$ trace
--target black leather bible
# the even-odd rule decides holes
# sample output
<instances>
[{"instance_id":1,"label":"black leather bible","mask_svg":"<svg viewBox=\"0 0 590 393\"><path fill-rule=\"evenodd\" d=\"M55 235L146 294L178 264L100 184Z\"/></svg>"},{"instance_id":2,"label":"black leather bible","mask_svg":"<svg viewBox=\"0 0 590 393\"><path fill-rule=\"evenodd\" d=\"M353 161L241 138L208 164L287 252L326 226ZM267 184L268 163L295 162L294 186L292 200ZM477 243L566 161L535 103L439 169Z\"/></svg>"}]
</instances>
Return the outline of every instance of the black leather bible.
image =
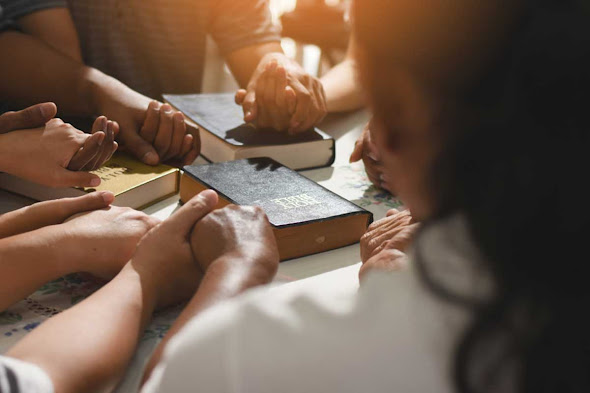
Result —
<instances>
[{"instance_id":1,"label":"black leather bible","mask_svg":"<svg viewBox=\"0 0 590 393\"><path fill-rule=\"evenodd\" d=\"M164 100L174 108L182 113L200 128L201 145L201 155L211 162L222 162L240 159L258 157L271 157L289 168L297 170L328 166L334 162L335 154L335 142L333 138L316 128L307 131L296 135L290 135L270 129L257 129L251 124L244 123L242 108L235 104L233 94L193 94L191 95L164 95Z\"/></svg>"},{"instance_id":2,"label":"black leather bible","mask_svg":"<svg viewBox=\"0 0 590 393\"><path fill-rule=\"evenodd\" d=\"M213 189L220 195L218 208L231 204L260 206L266 213L273 228L278 245L281 261L321 252L349 245L358 242L373 218L371 213L290 169L269 158L256 158L220 163L185 166L180 183L180 200L185 203L198 193L206 189Z\"/></svg>"}]
</instances>

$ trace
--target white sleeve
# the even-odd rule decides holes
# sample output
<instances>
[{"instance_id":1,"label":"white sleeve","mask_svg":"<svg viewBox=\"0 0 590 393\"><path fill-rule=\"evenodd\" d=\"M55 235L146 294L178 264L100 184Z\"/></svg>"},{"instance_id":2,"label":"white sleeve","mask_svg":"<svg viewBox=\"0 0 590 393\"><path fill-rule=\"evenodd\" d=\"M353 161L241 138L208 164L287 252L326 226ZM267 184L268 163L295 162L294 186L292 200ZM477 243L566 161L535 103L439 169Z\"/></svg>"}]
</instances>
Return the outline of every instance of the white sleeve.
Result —
<instances>
[{"instance_id":1,"label":"white sleeve","mask_svg":"<svg viewBox=\"0 0 590 393\"><path fill-rule=\"evenodd\" d=\"M190 321L168 345L160 362L141 393L188 392L242 392L275 393L339 391L339 393L396 391L404 393L434 391L441 393L450 392L449 370L450 350L456 328L448 326L435 305L415 281L411 274L396 273L386 277L369 277L359 292L326 293L319 288L285 294L265 287L210 309Z\"/></svg>"},{"instance_id":2,"label":"white sleeve","mask_svg":"<svg viewBox=\"0 0 590 393\"><path fill-rule=\"evenodd\" d=\"M0 356L0 393L54 393L54 388L52 382L47 374L42 369L35 365L15 359L3 356Z\"/></svg>"}]
</instances>

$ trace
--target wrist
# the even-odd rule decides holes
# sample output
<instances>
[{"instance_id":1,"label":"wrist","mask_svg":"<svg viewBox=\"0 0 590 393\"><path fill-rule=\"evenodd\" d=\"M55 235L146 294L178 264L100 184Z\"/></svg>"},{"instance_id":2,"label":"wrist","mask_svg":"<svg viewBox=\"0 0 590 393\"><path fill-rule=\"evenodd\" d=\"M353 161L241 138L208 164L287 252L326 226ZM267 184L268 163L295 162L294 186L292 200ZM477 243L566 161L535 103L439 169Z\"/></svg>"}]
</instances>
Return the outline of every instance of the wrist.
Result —
<instances>
[{"instance_id":1,"label":"wrist","mask_svg":"<svg viewBox=\"0 0 590 393\"><path fill-rule=\"evenodd\" d=\"M84 98L84 99L87 104L87 114L91 116L104 115L106 105L111 99L113 89L116 89L118 85L122 85L119 81L109 76L94 68L86 67L83 73L84 76L81 79L80 92L79 96Z\"/></svg>"},{"instance_id":2,"label":"wrist","mask_svg":"<svg viewBox=\"0 0 590 393\"><path fill-rule=\"evenodd\" d=\"M246 286L251 287L270 283L274 277L278 269L278 258L262 250L258 253L253 246L247 251L241 251L237 250L224 254L212 262L207 269L207 274L210 271L217 271L228 272L243 281ZM237 271L238 275L234 275Z\"/></svg>"}]
</instances>

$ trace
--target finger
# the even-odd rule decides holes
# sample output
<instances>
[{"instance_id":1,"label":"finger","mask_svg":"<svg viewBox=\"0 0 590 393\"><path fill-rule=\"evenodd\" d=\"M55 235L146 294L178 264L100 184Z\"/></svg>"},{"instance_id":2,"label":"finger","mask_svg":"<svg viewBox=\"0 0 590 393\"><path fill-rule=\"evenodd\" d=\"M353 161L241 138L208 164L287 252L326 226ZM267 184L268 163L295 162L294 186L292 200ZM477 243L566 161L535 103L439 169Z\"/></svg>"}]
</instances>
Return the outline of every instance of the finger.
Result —
<instances>
[{"instance_id":1,"label":"finger","mask_svg":"<svg viewBox=\"0 0 590 393\"><path fill-rule=\"evenodd\" d=\"M290 120L289 106L287 102L287 89L286 91L288 85L286 71L283 66L278 66L275 73L275 104L280 114L280 116Z\"/></svg>"},{"instance_id":2,"label":"finger","mask_svg":"<svg viewBox=\"0 0 590 393\"><path fill-rule=\"evenodd\" d=\"M290 118L285 107L284 91L286 84L286 73L284 77L284 85L280 78L278 70L279 66L275 63L272 63L267 76L267 84L265 90L265 108L270 118L271 126L274 130L281 131L288 129L288 126Z\"/></svg>"},{"instance_id":3,"label":"finger","mask_svg":"<svg viewBox=\"0 0 590 393\"><path fill-rule=\"evenodd\" d=\"M216 192L212 190L205 190L200 193L187 202L165 221L160 226L168 226L173 228L177 232L187 236L195 224L202 218L212 211L216 206L218 202L218 196Z\"/></svg>"},{"instance_id":4,"label":"finger","mask_svg":"<svg viewBox=\"0 0 590 393\"><path fill-rule=\"evenodd\" d=\"M154 147L163 161L165 156L166 157L172 140L174 129L174 122L173 117L174 113L170 105L165 104L160 108L160 113L159 126L157 134L154 141Z\"/></svg>"},{"instance_id":5,"label":"finger","mask_svg":"<svg viewBox=\"0 0 590 393\"><path fill-rule=\"evenodd\" d=\"M247 94L247 91L244 89L239 89L236 93L234 99L235 97L235 102L236 104L241 106L242 105Z\"/></svg>"},{"instance_id":6,"label":"finger","mask_svg":"<svg viewBox=\"0 0 590 393\"><path fill-rule=\"evenodd\" d=\"M165 161L169 159L181 157L180 154L182 150L184 137L187 133L187 130L184 117L182 113L177 112L173 114L173 132L171 142L168 151L167 156L162 160Z\"/></svg>"},{"instance_id":7,"label":"finger","mask_svg":"<svg viewBox=\"0 0 590 393\"><path fill-rule=\"evenodd\" d=\"M295 92L291 86L287 86L285 89L285 94L288 112L291 116L295 113L296 109L297 101L297 97Z\"/></svg>"},{"instance_id":8,"label":"finger","mask_svg":"<svg viewBox=\"0 0 590 393\"><path fill-rule=\"evenodd\" d=\"M145 119L139 134L143 139L151 144L153 144L158 132L160 119L160 110L162 105L157 101L152 101L148 106Z\"/></svg>"},{"instance_id":9,"label":"finger","mask_svg":"<svg viewBox=\"0 0 590 393\"><path fill-rule=\"evenodd\" d=\"M312 104L311 97L311 93L298 81L293 81L292 87L296 93L297 97L297 104L295 112L291 120L290 124L289 133L293 134L301 131L301 127L306 120L309 113L310 108Z\"/></svg>"},{"instance_id":10,"label":"finger","mask_svg":"<svg viewBox=\"0 0 590 393\"><path fill-rule=\"evenodd\" d=\"M31 128L35 128L43 126L57 114L57 108L55 104L51 102L47 102L32 106L20 111L8 112L0 116L0 134L19 129Z\"/></svg>"},{"instance_id":11,"label":"finger","mask_svg":"<svg viewBox=\"0 0 590 393\"><path fill-rule=\"evenodd\" d=\"M107 160L106 161L110 160L111 159L113 154L117 151L118 147L118 143L115 141L113 141L111 148L111 152ZM113 122L113 128L114 138L116 138L119 133L120 129L118 122L114 121Z\"/></svg>"},{"instance_id":12,"label":"finger","mask_svg":"<svg viewBox=\"0 0 590 393\"><path fill-rule=\"evenodd\" d=\"M109 120L107 123L106 135L104 143L102 144L102 148L100 152L96 157L93 163L84 169L88 170L95 170L102 166L105 162L109 159L113 152L113 147L115 131L115 123Z\"/></svg>"},{"instance_id":13,"label":"finger","mask_svg":"<svg viewBox=\"0 0 590 393\"><path fill-rule=\"evenodd\" d=\"M67 167L68 170L76 171L83 170L87 164L94 160L94 159L99 153L101 144L103 144L105 137L104 132L99 131L88 136L83 146L72 158L69 163Z\"/></svg>"},{"instance_id":14,"label":"finger","mask_svg":"<svg viewBox=\"0 0 590 393\"><path fill-rule=\"evenodd\" d=\"M242 105L244 116L244 121L247 123L253 122L257 119L258 115L258 111L256 99L256 95L255 91L249 91L246 96Z\"/></svg>"},{"instance_id":15,"label":"finger","mask_svg":"<svg viewBox=\"0 0 590 393\"><path fill-rule=\"evenodd\" d=\"M386 214L386 217L389 217L399 213L400 211L397 209L393 208L389 210L388 210Z\"/></svg>"},{"instance_id":16,"label":"finger","mask_svg":"<svg viewBox=\"0 0 590 393\"><path fill-rule=\"evenodd\" d=\"M93 124L91 133L93 134L99 131L102 131L106 133L108 119L104 116L99 116L94 122Z\"/></svg>"},{"instance_id":17,"label":"finger","mask_svg":"<svg viewBox=\"0 0 590 393\"><path fill-rule=\"evenodd\" d=\"M315 83L310 91L311 93L311 103L308 110L308 114L303 122L300 126L299 130L295 130L294 132L302 132L308 130L312 128L316 125L324 118L326 113L321 91L320 90L321 84L319 83Z\"/></svg>"},{"instance_id":18,"label":"finger","mask_svg":"<svg viewBox=\"0 0 590 393\"><path fill-rule=\"evenodd\" d=\"M268 111L269 106L267 102L268 98L266 89L267 90L269 75L268 69L269 69L268 63L265 71L261 74L256 85L256 100L257 112L258 114L256 120L257 125L259 128L270 127L272 124Z\"/></svg>"},{"instance_id":19,"label":"finger","mask_svg":"<svg viewBox=\"0 0 590 393\"><path fill-rule=\"evenodd\" d=\"M350 156L349 161L351 163L360 161L362 157L363 149L363 139L362 134L356 141L354 147L354 148Z\"/></svg>"},{"instance_id":20,"label":"finger","mask_svg":"<svg viewBox=\"0 0 590 393\"><path fill-rule=\"evenodd\" d=\"M65 215L64 220L73 215L84 212L100 209L107 207L114 202L115 196L111 191L95 191L82 196L73 198L65 198L61 200L65 205Z\"/></svg>"},{"instance_id":21,"label":"finger","mask_svg":"<svg viewBox=\"0 0 590 393\"><path fill-rule=\"evenodd\" d=\"M183 157L183 165L191 165L199 155L199 148L198 143L195 143L195 138L190 134L185 137L185 140L183 150L187 150L187 153Z\"/></svg>"},{"instance_id":22,"label":"finger","mask_svg":"<svg viewBox=\"0 0 590 393\"><path fill-rule=\"evenodd\" d=\"M126 133L122 133L121 137L121 141L124 147L133 155L140 160L146 164L151 165L157 165L159 162L159 157L152 145L144 140L141 136L133 131Z\"/></svg>"},{"instance_id":23,"label":"finger","mask_svg":"<svg viewBox=\"0 0 590 393\"><path fill-rule=\"evenodd\" d=\"M100 177L94 174L87 172L80 171L76 172L65 169L59 170L54 182L56 187L96 187L100 185L101 181Z\"/></svg>"}]
</instances>

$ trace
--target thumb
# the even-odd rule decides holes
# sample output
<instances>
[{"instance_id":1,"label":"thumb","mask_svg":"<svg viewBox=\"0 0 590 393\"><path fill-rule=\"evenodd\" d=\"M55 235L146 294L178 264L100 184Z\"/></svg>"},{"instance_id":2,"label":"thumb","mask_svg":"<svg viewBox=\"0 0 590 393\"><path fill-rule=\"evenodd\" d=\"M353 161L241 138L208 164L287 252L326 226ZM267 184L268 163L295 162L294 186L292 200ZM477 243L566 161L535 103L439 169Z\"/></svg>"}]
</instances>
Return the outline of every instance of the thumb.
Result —
<instances>
[{"instance_id":1,"label":"thumb","mask_svg":"<svg viewBox=\"0 0 590 393\"><path fill-rule=\"evenodd\" d=\"M400 211L397 209L393 208L389 210L388 210L386 214L386 217L389 217L399 213Z\"/></svg>"},{"instance_id":2,"label":"thumb","mask_svg":"<svg viewBox=\"0 0 590 393\"><path fill-rule=\"evenodd\" d=\"M245 89L240 89L236 92L235 97L235 103L238 105L242 105L243 102L246 96L247 92Z\"/></svg>"},{"instance_id":3,"label":"thumb","mask_svg":"<svg viewBox=\"0 0 590 393\"><path fill-rule=\"evenodd\" d=\"M257 111L256 96L254 91L249 91L246 95L242 104L244 116L244 121L248 123L255 121L257 117Z\"/></svg>"},{"instance_id":4,"label":"thumb","mask_svg":"<svg viewBox=\"0 0 590 393\"><path fill-rule=\"evenodd\" d=\"M363 138L361 134L361 138L360 136L355 143L354 148L350 156L349 161L351 163L359 161L362 157L363 147Z\"/></svg>"},{"instance_id":5,"label":"thumb","mask_svg":"<svg viewBox=\"0 0 590 393\"><path fill-rule=\"evenodd\" d=\"M169 226L173 226L176 232L180 233L187 236L195 224L214 209L218 202L218 196L216 192L212 190L205 190L198 194L185 204L165 221L160 225Z\"/></svg>"},{"instance_id":6,"label":"thumb","mask_svg":"<svg viewBox=\"0 0 590 393\"><path fill-rule=\"evenodd\" d=\"M100 177L94 174L87 172L78 172L72 171L62 168L59 172L57 181L55 182L55 186L60 187L96 187L100 185L101 181Z\"/></svg>"},{"instance_id":7,"label":"thumb","mask_svg":"<svg viewBox=\"0 0 590 393\"><path fill-rule=\"evenodd\" d=\"M32 106L20 111L12 112L8 112L0 116L0 134L20 129L35 128L43 126L57 114L57 108L55 104L51 102L43 103Z\"/></svg>"},{"instance_id":8,"label":"thumb","mask_svg":"<svg viewBox=\"0 0 590 393\"><path fill-rule=\"evenodd\" d=\"M129 152L137 158L146 164L151 165L157 165L159 162L159 157L155 150L153 146L142 138L137 133L133 132L129 132L124 135L121 135L121 142Z\"/></svg>"}]
</instances>

